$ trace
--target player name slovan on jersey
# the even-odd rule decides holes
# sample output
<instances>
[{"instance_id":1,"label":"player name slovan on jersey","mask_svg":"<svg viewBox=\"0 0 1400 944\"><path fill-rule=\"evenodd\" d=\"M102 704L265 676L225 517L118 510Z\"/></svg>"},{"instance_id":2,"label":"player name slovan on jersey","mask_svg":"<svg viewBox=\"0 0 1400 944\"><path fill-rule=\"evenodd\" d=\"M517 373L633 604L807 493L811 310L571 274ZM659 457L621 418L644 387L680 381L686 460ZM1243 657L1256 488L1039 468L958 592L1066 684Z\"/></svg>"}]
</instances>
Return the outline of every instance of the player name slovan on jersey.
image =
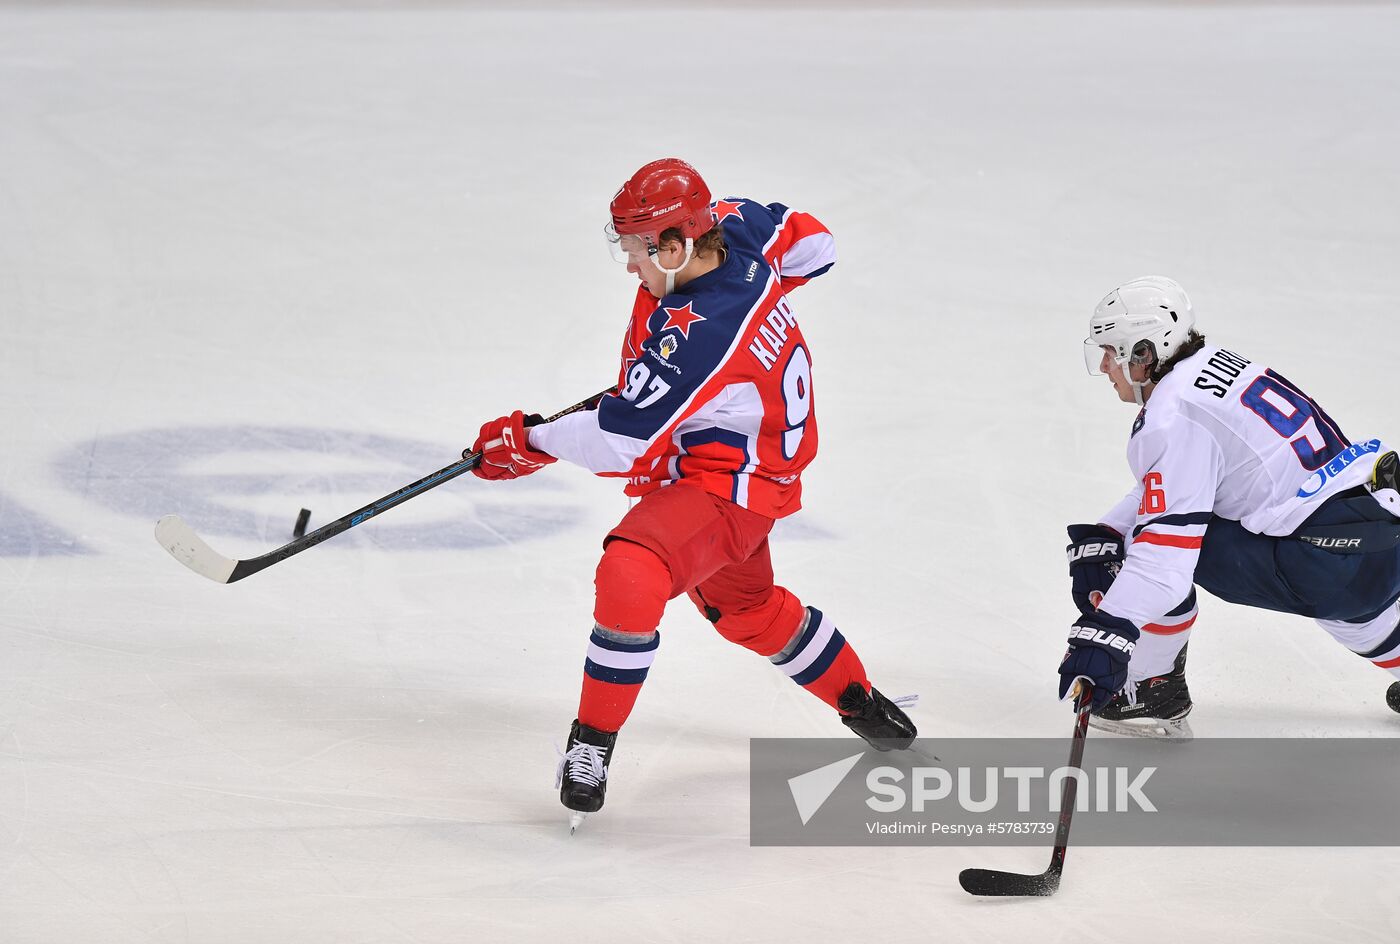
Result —
<instances>
[{"instance_id":1,"label":"player name slovan on jersey","mask_svg":"<svg viewBox=\"0 0 1400 944\"><path fill-rule=\"evenodd\" d=\"M1379 438L1353 442L1312 398L1277 372L1226 349L1208 347L1177 364L1155 388L1133 426L1127 452L1136 487L1100 520L1129 539L1128 560L1103 603L1104 610L1142 625L1163 616L1189 593L1202 540L1212 515L1239 521L1249 532L1277 536L1291 535L1327 498L1369 480L1375 457L1387 449Z\"/></svg>"}]
</instances>

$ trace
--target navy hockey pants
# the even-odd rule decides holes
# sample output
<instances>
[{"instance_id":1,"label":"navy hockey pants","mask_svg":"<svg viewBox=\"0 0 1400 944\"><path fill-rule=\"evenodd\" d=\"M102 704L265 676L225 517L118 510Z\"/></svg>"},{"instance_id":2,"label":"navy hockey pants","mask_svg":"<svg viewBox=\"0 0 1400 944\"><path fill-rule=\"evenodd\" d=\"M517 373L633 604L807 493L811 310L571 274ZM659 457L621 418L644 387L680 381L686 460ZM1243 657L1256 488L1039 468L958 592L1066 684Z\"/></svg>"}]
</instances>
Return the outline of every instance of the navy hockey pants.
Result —
<instances>
[{"instance_id":1,"label":"navy hockey pants","mask_svg":"<svg viewBox=\"0 0 1400 944\"><path fill-rule=\"evenodd\" d=\"M1264 536L1247 531L1236 521L1215 516L1207 527L1194 577L1195 585L1228 602L1320 619L1360 623L1375 619L1400 598L1400 548L1376 553L1352 554L1331 552L1295 538ZM1366 492L1354 489L1325 502L1302 527L1357 524L1376 521L1395 522L1394 518Z\"/></svg>"}]
</instances>

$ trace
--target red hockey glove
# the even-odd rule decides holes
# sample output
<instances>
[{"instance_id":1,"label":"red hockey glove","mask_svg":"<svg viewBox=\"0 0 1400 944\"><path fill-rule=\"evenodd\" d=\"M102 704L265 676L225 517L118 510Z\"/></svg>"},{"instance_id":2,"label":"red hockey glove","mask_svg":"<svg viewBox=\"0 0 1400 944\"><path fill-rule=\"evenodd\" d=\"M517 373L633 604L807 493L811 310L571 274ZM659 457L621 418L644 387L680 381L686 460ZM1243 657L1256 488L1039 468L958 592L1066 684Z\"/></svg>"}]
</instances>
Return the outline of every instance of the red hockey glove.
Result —
<instances>
[{"instance_id":1,"label":"red hockey glove","mask_svg":"<svg viewBox=\"0 0 1400 944\"><path fill-rule=\"evenodd\" d=\"M547 454L530 448L527 428L541 422L541 418L534 413L528 417L518 410L508 416L498 418L483 425L473 446L463 454L464 458L475 451L481 453L481 460L471 471L478 478L493 480L511 479L528 475L558 460Z\"/></svg>"}]
</instances>

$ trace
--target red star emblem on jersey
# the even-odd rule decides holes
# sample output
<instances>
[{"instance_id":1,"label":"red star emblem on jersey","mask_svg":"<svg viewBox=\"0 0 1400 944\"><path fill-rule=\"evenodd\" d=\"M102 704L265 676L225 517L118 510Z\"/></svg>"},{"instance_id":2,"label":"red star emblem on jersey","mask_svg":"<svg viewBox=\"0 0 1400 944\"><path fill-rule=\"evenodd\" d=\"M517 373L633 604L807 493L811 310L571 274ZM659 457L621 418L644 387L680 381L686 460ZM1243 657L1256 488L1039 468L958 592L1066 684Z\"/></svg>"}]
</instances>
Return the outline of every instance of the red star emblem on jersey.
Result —
<instances>
[{"instance_id":1,"label":"red star emblem on jersey","mask_svg":"<svg viewBox=\"0 0 1400 944\"><path fill-rule=\"evenodd\" d=\"M662 308L667 315L667 321L658 329L657 334L672 328L679 329L688 340L689 327L695 323L706 319L693 311L691 301L684 306L680 308Z\"/></svg>"},{"instance_id":2,"label":"red star emblem on jersey","mask_svg":"<svg viewBox=\"0 0 1400 944\"><path fill-rule=\"evenodd\" d=\"M723 221L730 216L737 217L743 222L744 218L738 207L743 206L743 201L737 201L733 202L724 200L717 200L711 208L711 212L717 224Z\"/></svg>"}]
</instances>

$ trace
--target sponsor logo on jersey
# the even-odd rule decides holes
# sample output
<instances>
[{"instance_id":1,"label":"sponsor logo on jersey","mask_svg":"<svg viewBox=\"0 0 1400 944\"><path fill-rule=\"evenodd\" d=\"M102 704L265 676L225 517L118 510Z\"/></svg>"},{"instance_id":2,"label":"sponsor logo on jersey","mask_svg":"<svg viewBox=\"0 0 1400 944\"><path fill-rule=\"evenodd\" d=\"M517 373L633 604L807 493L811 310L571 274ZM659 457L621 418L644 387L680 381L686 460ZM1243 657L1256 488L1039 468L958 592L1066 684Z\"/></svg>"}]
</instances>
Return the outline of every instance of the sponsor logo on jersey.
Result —
<instances>
[{"instance_id":1,"label":"sponsor logo on jersey","mask_svg":"<svg viewBox=\"0 0 1400 944\"><path fill-rule=\"evenodd\" d=\"M1146 409L1144 406L1135 419L1130 434L1130 439L1138 433L1143 427L1145 423Z\"/></svg>"},{"instance_id":2,"label":"sponsor logo on jersey","mask_svg":"<svg viewBox=\"0 0 1400 944\"><path fill-rule=\"evenodd\" d=\"M664 360L669 360L669 357L679 348L679 342L674 334L667 334L660 340L659 345L660 356Z\"/></svg>"},{"instance_id":3,"label":"sponsor logo on jersey","mask_svg":"<svg viewBox=\"0 0 1400 944\"><path fill-rule=\"evenodd\" d=\"M1353 444L1344 450L1310 476L1297 491L1296 496L1300 498L1307 498L1316 495L1323 490L1329 480L1339 475L1354 462L1366 455L1379 452L1382 444L1378 438L1364 443Z\"/></svg>"},{"instance_id":4,"label":"sponsor logo on jersey","mask_svg":"<svg viewBox=\"0 0 1400 944\"><path fill-rule=\"evenodd\" d=\"M749 283L753 282L759 269L759 263L755 261L750 264L745 277L745 282Z\"/></svg>"},{"instance_id":5,"label":"sponsor logo on jersey","mask_svg":"<svg viewBox=\"0 0 1400 944\"><path fill-rule=\"evenodd\" d=\"M667 355L663 352L660 352L647 348L645 354L660 367L670 371L678 375L683 373L682 368L677 365L672 363L665 359Z\"/></svg>"}]
</instances>

